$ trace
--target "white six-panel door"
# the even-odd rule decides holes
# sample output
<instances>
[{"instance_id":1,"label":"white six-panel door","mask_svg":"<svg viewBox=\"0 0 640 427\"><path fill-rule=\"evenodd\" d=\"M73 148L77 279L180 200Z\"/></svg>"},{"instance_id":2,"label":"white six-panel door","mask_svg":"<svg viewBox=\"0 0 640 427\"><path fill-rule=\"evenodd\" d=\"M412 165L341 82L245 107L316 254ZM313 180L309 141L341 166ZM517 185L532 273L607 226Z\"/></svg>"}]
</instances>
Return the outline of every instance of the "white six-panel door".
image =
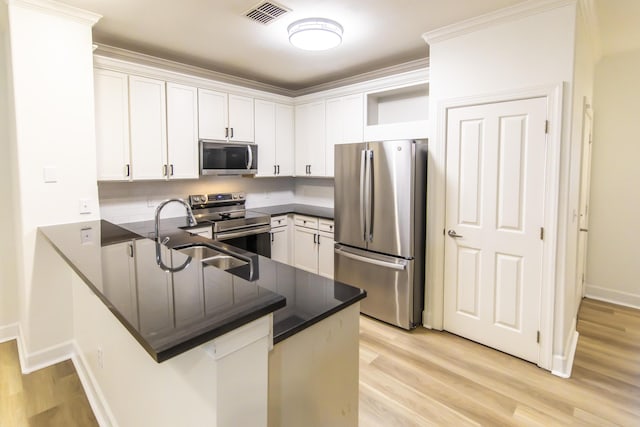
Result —
<instances>
[{"instance_id":1,"label":"white six-panel door","mask_svg":"<svg viewBox=\"0 0 640 427\"><path fill-rule=\"evenodd\" d=\"M538 362L539 346L537 340L540 318L543 244L541 234L544 218L546 97L448 109L447 115L445 268L444 329L478 342L533 362Z\"/></svg>"}]
</instances>

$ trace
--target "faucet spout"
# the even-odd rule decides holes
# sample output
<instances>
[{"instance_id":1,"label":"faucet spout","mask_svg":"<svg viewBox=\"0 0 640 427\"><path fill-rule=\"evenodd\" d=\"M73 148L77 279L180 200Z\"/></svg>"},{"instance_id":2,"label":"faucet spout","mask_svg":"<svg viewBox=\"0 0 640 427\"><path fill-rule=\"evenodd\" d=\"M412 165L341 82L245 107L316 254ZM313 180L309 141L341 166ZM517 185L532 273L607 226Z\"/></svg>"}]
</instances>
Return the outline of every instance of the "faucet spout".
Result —
<instances>
[{"instance_id":1,"label":"faucet spout","mask_svg":"<svg viewBox=\"0 0 640 427\"><path fill-rule=\"evenodd\" d=\"M188 215L189 221L189 225L192 226L197 225L196 219L189 204L182 199L176 198L172 198L163 201L158 205L155 211L155 238L157 243L162 244L163 242L160 236L160 215L163 208L168 204L172 202L176 202L182 204L185 208Z\"/></svg>"}]
</instances>

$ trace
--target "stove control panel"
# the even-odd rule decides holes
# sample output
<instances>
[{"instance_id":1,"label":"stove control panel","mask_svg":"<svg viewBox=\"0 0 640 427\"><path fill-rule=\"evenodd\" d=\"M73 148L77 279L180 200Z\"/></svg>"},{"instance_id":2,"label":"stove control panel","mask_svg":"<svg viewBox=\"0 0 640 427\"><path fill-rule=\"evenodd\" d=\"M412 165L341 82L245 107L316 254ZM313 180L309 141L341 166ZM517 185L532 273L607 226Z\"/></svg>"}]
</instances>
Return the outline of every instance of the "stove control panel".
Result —
<instances>
[{"instance_id":1,"label":"stove control panel","mask_svg":"<svg viewBox=\"0 0 640 427\"><path fill-rule=\"evenodd\" d=\"M226 202L232 201L245 202L246 194L242 192L237 193L223 193L215 194L193 195L189 195L189 201L191 206L204 205L213 205Z\"/></svg>"}]
</instances>

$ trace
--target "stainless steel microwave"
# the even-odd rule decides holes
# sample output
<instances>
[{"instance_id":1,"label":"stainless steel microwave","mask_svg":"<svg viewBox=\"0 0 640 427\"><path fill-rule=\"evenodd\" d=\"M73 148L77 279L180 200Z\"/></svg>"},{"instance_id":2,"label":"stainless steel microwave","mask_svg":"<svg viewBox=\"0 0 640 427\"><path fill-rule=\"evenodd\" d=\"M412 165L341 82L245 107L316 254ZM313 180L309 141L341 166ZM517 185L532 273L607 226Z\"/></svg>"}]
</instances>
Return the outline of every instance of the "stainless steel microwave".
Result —
<instances>
[{"instance_id":1,"label":"stainless steel microwave","mask_svg":"<svg viewBox=\"0 0 640 427\"><path fill-rule=\"evenodd\" d=\"M257 144L247 143L231 143L223 141L200 140L200 171L201 175L238 175L257 174L258 150Z\"/></svg>"}]
</instances>

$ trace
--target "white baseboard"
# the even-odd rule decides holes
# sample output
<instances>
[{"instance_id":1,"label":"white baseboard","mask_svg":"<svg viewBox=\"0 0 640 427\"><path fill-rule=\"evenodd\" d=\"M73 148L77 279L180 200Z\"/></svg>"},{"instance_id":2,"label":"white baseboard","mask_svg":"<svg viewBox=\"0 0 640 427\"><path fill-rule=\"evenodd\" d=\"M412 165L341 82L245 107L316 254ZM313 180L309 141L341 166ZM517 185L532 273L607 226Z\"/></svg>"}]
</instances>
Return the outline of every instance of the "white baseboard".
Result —
<instances>
[{"instance_id":1,"label":"white baseboard","mask_svg":"<svg viewBox=\"0 0 640 427\"><path fill-rule=\"evenodd\" d=\"M21 366L21 370L23 374L28 374L35 371L72 358L74 353L74 349L72 341L64 342L32 353L28 353L24 345L24 339L21 328L19 328L18 340L18 349Z\"/></svg>"},{"instance_id":2,"label":"white baseboard","mask_svg":"<svg viewBox=\"0 0 640 427\"><path fill-rule=\"evenodd\" d=\"M590 284L586 284L585 289L585 296L589 298L612 303L637 309L640 309L640 295L597 286Z\"/></svg>"},{"instance_id":3,"label":"white baseboard","mask_svg":"<svg viewBox=\"0 0 640 427\"><path fill-rule=\"evenodd\" d=\"M566 344L562 355L554 355L552 365L552 374L562 378L570 378L571 374L576 350L579 336L579 334L576 329L577 323L577 319L574 319L570 330L573 332Z\"/></svg>"},{"instance_id":4,"label":"white baseboard","mask_svg":"<svg viewBox=\"0 0 640 427\"><path fill-rule=\"evenodd\" d=\"M83 354L75 341L73 342L74 350L74 355L72 359L73 363L90 405L98 422L101 427L108 427L117 425L111 411L106 403L106 401L97 381L90 370L85 358Z\"/></svg>"},{"instance_id":5,"label":"white baseboard","mask_svg":"<svg viewBox=\"0 0 640 427\"><path fill-rule=\"evenodd\" d=\"M14 323L4 326L0 326L0 343L12 340L17 338L19 334L19 323Z\"/></svg>"},{"instance_id":6,"label":"white baseboard","mask_svg":"<svg viewBox=\"0 0 640 427\"><path fill-rule=\"evenodd\" d=\"M27 353L24 346L24 339L20 325L16 323L0 327L0 343L15 339L17 344L21 373L27 374L69 359L71 359L75 368L91 407L100 426L109 427L117 425L112 420L106 401L90 371L86 368L86 364L79 350L75 341L70 341L63 343L32 353Z\"/></svg>"}]
</instances>

